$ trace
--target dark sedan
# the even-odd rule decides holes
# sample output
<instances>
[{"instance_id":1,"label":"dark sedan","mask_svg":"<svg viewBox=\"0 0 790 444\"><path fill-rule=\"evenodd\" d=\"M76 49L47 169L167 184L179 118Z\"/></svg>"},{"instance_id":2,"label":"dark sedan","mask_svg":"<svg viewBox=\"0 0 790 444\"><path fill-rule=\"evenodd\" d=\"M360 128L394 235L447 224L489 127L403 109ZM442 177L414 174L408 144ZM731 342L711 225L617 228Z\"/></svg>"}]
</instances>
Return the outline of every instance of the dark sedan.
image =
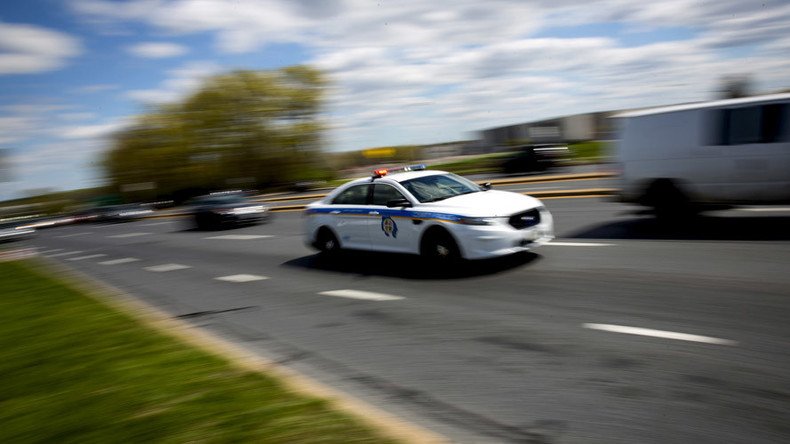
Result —
<instances>
[{"instance_id":1,"label":"dark sedan","mask_svg":"<svg viewBox=\"0 0 790 444\"><path fill-rule=\"evenodd\" d=\"M190 204L190 212L198 229L217 229L225 227L255 224L266 221L269 216L269 208L241 195L210 195L194 199Z\"/></svg>"},{"instance_id":2,"label":"dark sedan","mask_svg":"<svg viewBox=\"0 0 790 444\"><path fill-rule=\"evenodd\" d=\"M541 172L561 165L567 159L569 152L567 146L556 144L534 144L516 147L517 151L503 162L502 169L504 173L511 174L529 172Z\"/></svg>"}]
</instances>

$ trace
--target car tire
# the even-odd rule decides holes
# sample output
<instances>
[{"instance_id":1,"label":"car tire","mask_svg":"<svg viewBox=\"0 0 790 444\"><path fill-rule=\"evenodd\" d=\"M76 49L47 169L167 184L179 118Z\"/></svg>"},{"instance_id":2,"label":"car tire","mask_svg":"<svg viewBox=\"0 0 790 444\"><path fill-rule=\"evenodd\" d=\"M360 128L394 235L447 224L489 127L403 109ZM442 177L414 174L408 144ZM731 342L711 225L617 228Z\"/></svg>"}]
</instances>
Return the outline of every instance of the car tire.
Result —
<instances>
[{"instance_id":1,"label":"car tire","mask_svg":"<svg viewBox=\"0 0 790 444\"><path fill-rule=\"evenodd\" d=\"M197 229L203 231L208 229L208 222L206 216L202 214L197 214L194 219L195 225Z\"/></svg>"},{"instance_id":2,"label":"car tire","mask_svg":"<svg viewBox=\"0 0 790 444\"><path fill-rule=\"evenodd\" d=\"M681 223L694 217L697 212L687 196L670 180L662 179L653 182L646 192L646 203L653 208L654 214L659 223L673 225Z\"/></svg>"},{"instance_id":3,"label":"car tire","mask_svg":"<svg viewBox=\"0 0 790 444\"><path fill-rule=\"evenodd\" d=\"M442 229L440 229L426 234L421 246L421 255L426 259L436 264L453 264L457 262L461 259L460 251L457 244L451 235Z\"/></svg>"},{"instance_id":4,"label":"car tire","mask_svg":"<svg viewBox=\"0 0 790 444\"><path fill-rule=\"evenodd\" d=\"M337 238L332 231L326 228L323 228L319 230L316 240L315 245L321 254L328 256L337 254L340 250L340 244Z\"/></svg>"}]
</instances>

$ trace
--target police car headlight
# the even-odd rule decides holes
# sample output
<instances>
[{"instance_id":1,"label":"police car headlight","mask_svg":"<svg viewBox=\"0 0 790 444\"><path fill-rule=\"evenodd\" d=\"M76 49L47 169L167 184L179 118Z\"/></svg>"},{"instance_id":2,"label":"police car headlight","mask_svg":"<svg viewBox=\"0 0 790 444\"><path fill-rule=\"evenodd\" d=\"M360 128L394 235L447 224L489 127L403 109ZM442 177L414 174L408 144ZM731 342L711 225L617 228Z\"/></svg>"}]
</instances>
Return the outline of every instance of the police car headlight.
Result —
<instances>
[{"instance_id":1,"label":"police car headlight","mask_svg":"<svg viewBox=\"0 0 790 444\"><path fill-rule=\"evenodd\" d=\"M496 218L474 217L464 217L459 219L459 223L466 225L495 225L497 222Z\"/></svg>"}]
</instances>

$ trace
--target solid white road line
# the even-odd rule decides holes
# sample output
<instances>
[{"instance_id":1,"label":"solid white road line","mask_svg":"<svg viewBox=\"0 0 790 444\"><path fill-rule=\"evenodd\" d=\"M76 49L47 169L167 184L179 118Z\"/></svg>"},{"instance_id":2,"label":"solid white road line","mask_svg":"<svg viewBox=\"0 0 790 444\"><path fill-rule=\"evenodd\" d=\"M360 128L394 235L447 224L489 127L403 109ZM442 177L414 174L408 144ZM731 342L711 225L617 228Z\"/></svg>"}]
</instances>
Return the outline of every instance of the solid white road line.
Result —
<instances>
[{"instance_id":1,"label":"solid white road line","mask_svg":"<svg viewBox=\"0 0 790 444\"><path fill-rule=\"evenodd\" d=\"M172 223L172 221L162 221L158 222L155 222L151 223L141 224L141 226L149 227L152 226L157 226L161 225L168 224Z\"/></svg>"},{"instance_id":2,"label":"solid white road line","mask_svg":"<svg viewBox=\"0 0 790 444\"><path fill-rule=\"evenodd\" d=\"M51 258L57 257L66 256L72 255L84 253L82 251L73 251L69 252L58 253L54 254L45 256Z\"/></svg>"},{"instance_id":3,"label":"solid white road line","mask_svg":"<svg viewBox=\"0 0 790 444\"><path fill-rule=\"evenodd\" d=\"M78 236L89 235L94 233L91 232L78 232L80 233L75 233L57 236L55 237L62 238L68 238Z\"/></svg>"},{"instance_id":4,"label":"solid white road line","mask_svg":"<svg viewBox=\"0 0 790 444\"><path fill-rule=\"evenodd\" d=\"M560 242L550 241L544 245L553 246L557 246L580 247L595 247L612 246L615 244L607 243L599 243L565 242Z\"/></svg>"},{"instance_id":5,"label":"solid white road line","mask_svg":"<svg viewBox=\"0 0 790 444\"><path fill-rule=\"evenodd\" d=\"M241 283L268 279L268 277L248 274L237 274L235 275L231 275L219 277L216 277L215 280L225 281L228 282Z\"/></svg>"},{"instance_id":6,"label":"solid white road line","mask_svg":"<svg viewBox=\"0 0 790 444\"><path fill-rule=\"evenodd\" d=\"M740 211L757 212L783 212L790 211L790 207L778 207L772 208L767 207L763 208L737 208L736 210Z\"/></svg>"},{"instance_id":7,"label":"solid white road line","mask_svg":"<svg viewBox=\"0 0 790 444\"><path fill-rule=\"evenodd\" d=\"M634 327L606 324L599 324L587 323L582 325L585 328L618 333L655 337L669 339L697 342L719 345L737 345L736 341L705 336L690 334Z\"/></svg>"},{"instance_id":8,"label":"solid white road line","mask_svg":"<svg viewBox=\"0 0 790 444\"><path fill-rule=\"evenodd\" d=\"M127 263L139 261L139 259L131 257L125 257L127 258L123 258L99 262L99 264L104 265L114 265Z\"/></svg>"},{"instance_id":9,"label":"solid white road line","mask_svg":"<svg viewBox=\"0 0 790 444\"><path fill-rule=\"evenodd\" d=\"M223 235L207 237L203 238L205 239L232 240L251 240L255 239L270 238L274 236L268 235L246 235L232 234L230 235Z\"/></svg>"},{"instance_id":10,"label":"solid white road line","mask_svg":"<svg viewBox=\"0 0 790 444\"><path fill-rule=\"evenodd\" d=\"M73 261L77 261L91 259L95 258L104 257L107 255L105 254L95 254L91 255L81 256L77 257L69 258L66 260Z\"/></svg>"},{"instance_id":11,"label":"solid white road line","mask_svg":"<svg viewBox=\"0 0 790 444\"><path fill-rule=\"evenodd\" d=\"M339 290L320 292L319 294L323 295L356 299L378 301L399 300L404 298L400 296L396 296L387 294L363 291L347 289Z\"/></svg>"},{"instance_id":12,"label":"solid white road line","mask_svg":"<svg viewBox=\"0 0 790 444\"><path fill-rule=\"evenodd\" d=\"M41 252L40 254L44 254L44 255L56 253L64 250L61 248L57 248L59 249L52 249Z\"/></svg>"},{"instance_id":13,"label":"solid white road line","mask_svg":"<svg viewBox=\"0 0 790 444\"><path fill-rule=\"evenodd\" d=\"M144 268L145 270L153 272L165 272L178 270L192 268L189 266L178 264L171 263L169 264L165 264L147 267Z\"/></svg>"},{"instance_id":14,"label":"solid white road line","mask_svg":"<svg viewBox=\"0 0 790 444\"><path fill-rule=\"evenodd\" d=\"M151 234L152 233L142 232L134 232L132 233L128 233L116 235L114 235L106 236L109 238L126 238L147 235Z\"/></svg>"}]
</instances>

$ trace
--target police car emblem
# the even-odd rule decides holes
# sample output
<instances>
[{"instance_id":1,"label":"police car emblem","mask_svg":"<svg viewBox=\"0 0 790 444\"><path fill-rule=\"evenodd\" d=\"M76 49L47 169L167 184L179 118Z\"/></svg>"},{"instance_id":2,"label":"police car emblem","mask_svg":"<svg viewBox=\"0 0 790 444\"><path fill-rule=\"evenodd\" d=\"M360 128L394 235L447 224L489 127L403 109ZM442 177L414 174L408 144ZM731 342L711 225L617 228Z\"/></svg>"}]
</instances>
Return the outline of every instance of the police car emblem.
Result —
<instances>
[{"instance_id":1,"label":"police car emblem","mask_svg":"<svg viewBox=\"0 0 790 444\"><path fill-rule=\"evenodd\" d=\"M387 216L382 216L381 227L386 236L396 238L398 230L397 225L391 217Z\"/></svg>"}]
</instances>

